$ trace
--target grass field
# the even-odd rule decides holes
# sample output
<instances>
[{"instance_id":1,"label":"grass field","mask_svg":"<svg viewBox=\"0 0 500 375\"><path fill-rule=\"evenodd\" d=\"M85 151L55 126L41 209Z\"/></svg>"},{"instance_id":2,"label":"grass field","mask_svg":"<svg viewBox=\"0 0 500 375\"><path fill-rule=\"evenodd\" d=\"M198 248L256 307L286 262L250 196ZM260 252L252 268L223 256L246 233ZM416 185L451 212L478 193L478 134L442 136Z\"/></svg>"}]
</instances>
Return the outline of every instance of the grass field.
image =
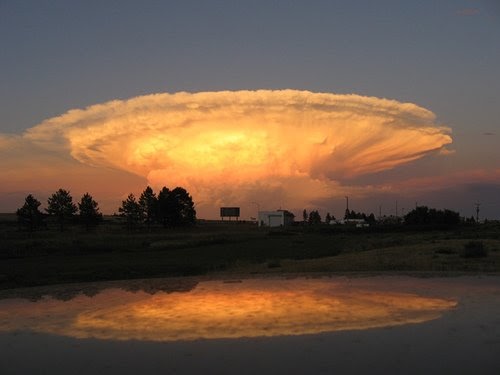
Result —
<instances>
[{"instance_id":1,"label":"grass field","mask_svg":"<svg viewBox=\"0 0 500 375\"><path fill-rule=\"evenodd\" d=\"M60 232L54 227L32 233L20 230L17 225L15 215L2 214L0 218L0 289L25 286L88 281L214 274L238 274L243 275L273 273L348 272L393 272L500 273L500 224L496 223L439 230L409 230L405 228L355 228L324 226L315 227L301 226L275 230L259 228L249 223L217 223L203 222L194 227L179 229L154 228L150 231L127 232L117 218L108 217L102 225L89 232L77 225L69 226L67 231ZM487 252L487 256L466 258L461 255L465 245L472 241L481 242Z\"/></svg>"}]
</instances>

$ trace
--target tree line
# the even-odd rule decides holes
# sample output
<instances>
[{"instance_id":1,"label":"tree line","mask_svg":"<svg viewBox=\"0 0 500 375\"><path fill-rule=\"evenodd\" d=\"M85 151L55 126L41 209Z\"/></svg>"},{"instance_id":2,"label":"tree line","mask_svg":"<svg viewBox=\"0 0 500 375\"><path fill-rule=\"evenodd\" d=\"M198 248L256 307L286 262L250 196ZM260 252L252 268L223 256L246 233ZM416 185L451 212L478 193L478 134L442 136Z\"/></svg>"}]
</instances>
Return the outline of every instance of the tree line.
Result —
<instances>
[{"instance_id":1,"label":"tree line","mask_svg":"<svg viewBox=\"0 0 500 375\"><path fill-rule=\"evenodd\" d=\"M397 219L396 223L412 226L422 226L426 227L439 226L450 226L457 225L463 222L468 224L475 223L474 218L461 218L458 212L447 209L442 210L426 207L428 206L418 206L401 218L404 219L396 218ZM344 220L363 220L372 226L378 222L373 213L368 215L364 213L346 209L344 216ZM318 211L319 210L313 210L308 213L304 208L303 213L303 224L316 225L322 223L322 219ZM325 217L324 223L328 224L332 221L336 221L335 217L328 212Z\"/></svg>"},{"instance_id":2,"label":"tree line","mask_svg":"<svg viewBox=\"0 0 500 375\"><path fill-rule=\"evenodd\" d=\"M374 214L367 215L364 213L346 210L344 217L344 220L361 219L365 221L370 224L374 224L376 221ZM318 210L312 210L308 214L306 208L303 211L303 223L307 223L310 225L316 225L322 223L322 219L320 214ZM329 224L333 221L337 220L334 215L327 212L325 216L324 223Z\"/></svg>"},{"instance_id":3,"label":"tree line","mask_svg":"<svg viewBox=\"0 0 500 375\"><path fill-rule=\"evenodd\" d=\"M443 225L447 226L454 225L458 225L461 221L459 213L448 209L440 210L432 208L428 208L427 206L419 206L414 209L404 216L404 221L406 225L415 226L438 226Z\"/></svg>"},{"instance_id":4,"label":"tree line","mask_svg":"<svg viewBox=\"0 0 500 375\"><path fill-rule=\"evenodd\" d=\"M151 186L147 186L138 199L131 193L123 202L119 209L120 215L126 218L127 226L129 229L133 229L140 224L144 224L149 231L152 225L157 223L165 227L173 227L191 225L196 222L196 212L192 198L188 192L182 187L177 187L171 190L164 186L156 196Z\"/></svg>"},{"instance_id":5,"label":"tree line","mask_svg":"<svg viewBox=\"0 0 500 375\"><path fill-rule=\"evenodd\" d=\"M77 212L79 213L78 217L80 222L85 226L87 230L96 225L102 220L102 215L99 211L98 204L89 193L85 193L77 205L73 203L73 199L69 191L61 188L48 198L45 214L40 211L41 202L31 194L26 197L24 205L16 211L19 224L29 230L30 232L46 226L44 219L47 215L54 218L62 232L65 228L67 223L74 218Z\"/></svg>"},{"instance_id":6,"label":"tree line","mask_svg":"<svg viewBox=\"0 0 500 375\"><path fill-rule=\"evenodd\" d=\"M148 185L137 200L132 193L122 203L118 210L120 214L125 220L128 228L133 229L143 225L150 229L153 224L158 223L166 227L170 227L194 224L196 220L196 214L193 201L188 192L183 187L177 187L171 190L163 186L157 196ZM60 188L48 198L46 212L40 211L41 202L30 193L26 198L23 206L16 210L19 225L31 232L46 226L45 217L51 217L57 223L60 231L64 231L68 223L76 220L88 230L102 222L103 217L98 204L89 193L85 193L78 204L73 203L73 198L68 190Z\"/></svg>"}]
</instances>

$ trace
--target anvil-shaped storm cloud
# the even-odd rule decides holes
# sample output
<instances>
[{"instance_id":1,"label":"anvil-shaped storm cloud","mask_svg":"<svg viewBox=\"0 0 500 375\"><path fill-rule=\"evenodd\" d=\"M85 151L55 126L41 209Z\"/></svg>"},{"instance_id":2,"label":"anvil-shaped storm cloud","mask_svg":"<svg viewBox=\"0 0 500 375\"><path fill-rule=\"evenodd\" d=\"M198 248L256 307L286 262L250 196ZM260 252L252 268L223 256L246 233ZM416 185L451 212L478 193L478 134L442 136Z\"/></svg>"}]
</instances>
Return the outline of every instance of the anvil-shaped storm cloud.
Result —
<instances>
[{"instance_id":1,"label":"anvil-shaped storm cloud","mask_svg":"<svg viewBox=\"0 0 500 375\"><path fill-rule=\"evenodd\" d=\"M437 151L444 151L444 147L452 141L448 129L437 125L433 113L417 105L379 98L292 90L259 90L255 91L232 91L146 95L126 100L116 100L92 106L82 110L71 110L57 117L51 118L28 130L16 140L0 136L1 143L21 142L32 149L69 156L81 163L96 169L121 170L143 177L152 187L170 186L183 186L192 194L197 204L215 206L256 201L263 207L275 208L285 201L288 207L300 207L314 200L335 195L344 182L357 177L393 168Z\"/></svg>"}]
</instances>

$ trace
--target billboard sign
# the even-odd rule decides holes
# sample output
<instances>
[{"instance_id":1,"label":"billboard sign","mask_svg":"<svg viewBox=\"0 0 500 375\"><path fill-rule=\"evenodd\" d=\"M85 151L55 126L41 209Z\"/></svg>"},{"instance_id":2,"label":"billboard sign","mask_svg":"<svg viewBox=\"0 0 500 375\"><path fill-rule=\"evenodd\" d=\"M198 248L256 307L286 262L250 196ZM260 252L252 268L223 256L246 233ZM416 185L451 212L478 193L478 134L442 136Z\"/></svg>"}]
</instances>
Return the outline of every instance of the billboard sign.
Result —
<instances>
[{"instance_id":1,"label":"billboard sign","mask_svg":"<svg viewBox=\"0 0 500 375\"><path fill-rule=\"evenodd\" d=\"M223 217L239 217L240 215L240 207L221 207L220 210L220 216Z\"/></svg>"}]
</instances>

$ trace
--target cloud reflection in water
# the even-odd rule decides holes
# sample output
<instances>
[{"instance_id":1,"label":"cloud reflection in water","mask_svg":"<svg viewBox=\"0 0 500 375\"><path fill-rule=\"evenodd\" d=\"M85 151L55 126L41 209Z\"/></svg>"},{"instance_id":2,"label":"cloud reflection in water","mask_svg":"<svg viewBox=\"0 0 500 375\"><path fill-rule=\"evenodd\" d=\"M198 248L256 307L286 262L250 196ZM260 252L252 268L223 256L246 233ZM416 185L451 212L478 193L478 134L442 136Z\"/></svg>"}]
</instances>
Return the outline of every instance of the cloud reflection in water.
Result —
<instances>
[{"instance_id":1,"label":"cloud reflection in water","mask_svg":"<svg viewBox=\"0 0 500 375\"><path fill-rule=\"evenodd\" d=\"M444 311L456 306L456 301L447 299L431 298L406 293L370 290L327 279L295 279L291 280L271 279L254 279L236 283L224 283L220 281L201 282L190 292L159 292L153 295L141 291L135 293L116 288L106 289L92 297L80 295L68 301L61 301L46 297L36 302L14 299L0 301L0 331L14 331L23 330L81 338L92 338L116 340L132 340L165 341L310 334L343 330L356 330L424 322L440 317Z\"/></svg>"}]
</instances>

